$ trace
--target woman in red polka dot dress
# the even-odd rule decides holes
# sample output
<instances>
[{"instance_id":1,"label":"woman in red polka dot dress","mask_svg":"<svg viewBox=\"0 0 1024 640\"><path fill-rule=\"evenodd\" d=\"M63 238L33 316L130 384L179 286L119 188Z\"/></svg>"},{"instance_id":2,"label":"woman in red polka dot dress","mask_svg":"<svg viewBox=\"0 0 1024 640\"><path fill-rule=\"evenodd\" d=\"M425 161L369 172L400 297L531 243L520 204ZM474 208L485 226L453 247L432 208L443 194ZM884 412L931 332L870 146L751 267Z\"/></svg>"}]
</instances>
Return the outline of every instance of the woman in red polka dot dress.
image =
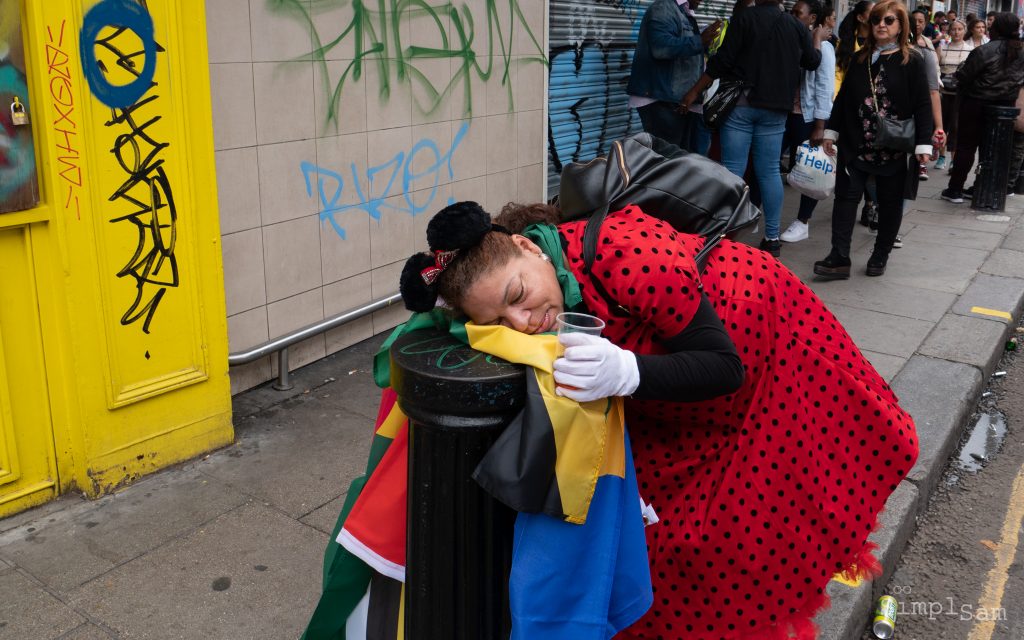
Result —
<instances>
[{"instance_id":1,"label":"woman in red polka dot dress","mask_svg":"<svg viewBox=\"0 0 1024 640\"><path fill-rule=\"evenodd\" d=\"M444 265L430 253L419 260L443 268L431 292L478 323L499 323L532 333L552 330L556 313L569 308L575 281L583 301L572 310L586 310L608 322L602 338L566 348L566 356L556 362L556 381L578 389L564 394L582 400L611 395L627 395L627 419L641 497L652 504L661 520L646 531L655 603L643 618L616 637L703 640L815 639L812 617L829 603L824 589L834 574L872 578L881 570L867 539L887 498L914 464L918 448L913 421L831 312L796 276L765 252L724 240L698 275L693 259L705 241L683 233L633 207L609 214L602 227L592 275L583 268L582 241L585 220L550 226L558 212L545 205L508 205L482 240L446 239L427 229L432 251L449 254ZM475 203L458 203L440 212L455 220ZM403 273L403 296L411 286Z\"/></svg>"}]
</instances>

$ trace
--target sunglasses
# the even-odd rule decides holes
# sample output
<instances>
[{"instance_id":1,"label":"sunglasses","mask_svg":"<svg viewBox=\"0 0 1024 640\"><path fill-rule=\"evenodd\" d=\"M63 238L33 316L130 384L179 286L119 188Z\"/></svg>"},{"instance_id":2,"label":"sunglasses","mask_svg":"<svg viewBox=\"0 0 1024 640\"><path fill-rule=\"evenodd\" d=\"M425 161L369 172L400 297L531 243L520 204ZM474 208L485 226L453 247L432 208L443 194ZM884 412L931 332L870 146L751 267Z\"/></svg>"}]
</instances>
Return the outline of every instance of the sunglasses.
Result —
<instances>
[{"instance_id":1,"label":"sunglasses","mask_svg":"<svg viewBox=\"0 0 1024 640\"><path fill-rule=\"evenodd\" d=\"M887 26L891 26L896 22L897 18L894 16L888 15L884 17L875 15L876 16L871 16L870 21L872 25L876 26L883 22Z\"/></svg>"}]
</instances>

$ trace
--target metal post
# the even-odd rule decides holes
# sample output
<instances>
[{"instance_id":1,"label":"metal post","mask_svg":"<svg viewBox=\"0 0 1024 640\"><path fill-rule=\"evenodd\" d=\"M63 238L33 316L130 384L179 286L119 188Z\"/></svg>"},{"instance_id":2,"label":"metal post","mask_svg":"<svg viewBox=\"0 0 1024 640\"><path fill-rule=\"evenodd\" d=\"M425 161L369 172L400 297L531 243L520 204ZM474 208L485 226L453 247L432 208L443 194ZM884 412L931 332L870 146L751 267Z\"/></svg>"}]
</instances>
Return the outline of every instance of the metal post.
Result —
<instances>
[{"instance_id":1,"label":"metal post","mask_svg":"<svg viewBox=\"0 0 1024 640\"><path fill-rule=\"evenodd\" d=\"M292 389L294 386L291 381L289 367L289 347L284 347L279 351L278 360L278 380L273 384L273 388L277 390L284 391Z\"/></svg>"},{"instance_id":2,"label":"metal post","mask_svg":"<svg viewBox=\"0 0 1024 640\"><path fill-rule=\"evenodd\" d=\"M971 209L1000 212L1004 211L1009 177L1009 170L1012 151L1013 125L1019 111L1016 107L989 106L985 107L985 119L979 154L979 160L973 195Z\"/></svg>"},{"instance_id":3,"label":"metal post","mask_svg":"<svg viewBox=\"0 0 1024 640\"><path fill-rule=\"evenodd\" d=\"M524 368L475 351L444 332L432 330L410 333L398 339L391 348L391 378L401 408L410 418L407 545L405 605L405 637L420 640L507 640L511 631L508 597L508 581L511 564L514 512L487 495L469 476L495 440L520 410L525 400Z\"/></svg>"}]
</instances>

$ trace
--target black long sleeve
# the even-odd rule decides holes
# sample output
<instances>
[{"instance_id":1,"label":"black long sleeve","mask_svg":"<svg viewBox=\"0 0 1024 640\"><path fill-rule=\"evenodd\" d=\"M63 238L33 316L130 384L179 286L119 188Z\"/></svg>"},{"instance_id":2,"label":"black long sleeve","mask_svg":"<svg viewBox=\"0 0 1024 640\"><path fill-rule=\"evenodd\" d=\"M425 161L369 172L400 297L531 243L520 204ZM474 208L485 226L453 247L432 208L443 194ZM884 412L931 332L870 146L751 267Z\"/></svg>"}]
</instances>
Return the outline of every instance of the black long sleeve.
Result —
<instances>
[{"instance_id":1,"label":"black long sleeve","mask_svg":"<svg viewBox=\"0 0 1024 640\"><path fill-rule=\"evenodd\" d=\"M735 392L743 383L744 367L735 347L709 300L702 294L700 303L693 319L682 332L662 343L670 353L662 355L636 355L641 380L632 397L639 399L693 402L705 400Z\"/></svg>"}]
</instances>

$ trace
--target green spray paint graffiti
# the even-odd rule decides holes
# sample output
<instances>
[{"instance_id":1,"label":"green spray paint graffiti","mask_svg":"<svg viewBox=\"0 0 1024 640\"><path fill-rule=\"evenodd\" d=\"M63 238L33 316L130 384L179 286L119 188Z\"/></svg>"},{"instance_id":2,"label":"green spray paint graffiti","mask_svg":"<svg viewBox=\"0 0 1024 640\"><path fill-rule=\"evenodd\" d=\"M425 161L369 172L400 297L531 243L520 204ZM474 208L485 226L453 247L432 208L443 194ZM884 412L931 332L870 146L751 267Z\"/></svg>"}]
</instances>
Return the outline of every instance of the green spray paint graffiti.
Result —
<instances>
[{"instance_id":1,"label":"green spray paint graffiti","mask_svg":"<svg viewBox=\"0 0 1024 640\"><path fill-rule=\"evenodd\" d=\"M348 5L348 0L313 0L311 5L300 0L267 0L269 7L283 16L300 21L312 33L312 50L308 54L319 67L327 99L327 125L337 126L342 95L346 82L359 79L368 65L375 65L380 79L380 98L387 101L395 84L406 83L422 90L422 95L415 98L417 108L429 115L462 91L462 115L472 116L472 94L474 81L485 83L496 78L507 93L510 110L515 106L510 72L514 65L547 64L547 58L540 42L529 26L518 0L483 0L486 26L478 32L476 20L468 5L449 2L433 5L424 0L376 0L375 7L358 0L351 0L351 19L338 35L325 43L314 23L313 14ZM448 81L432 82L419 63L439 59L455 61ZM338 76L332 78L327 61L343 50L353 57ZM436 47L403 43L402 28L414 18L417 24L412 40L437 42ZM525 37L530 44L528 53L517 56L512 54L514 38Z\"/></svg>"}]
</instances>

